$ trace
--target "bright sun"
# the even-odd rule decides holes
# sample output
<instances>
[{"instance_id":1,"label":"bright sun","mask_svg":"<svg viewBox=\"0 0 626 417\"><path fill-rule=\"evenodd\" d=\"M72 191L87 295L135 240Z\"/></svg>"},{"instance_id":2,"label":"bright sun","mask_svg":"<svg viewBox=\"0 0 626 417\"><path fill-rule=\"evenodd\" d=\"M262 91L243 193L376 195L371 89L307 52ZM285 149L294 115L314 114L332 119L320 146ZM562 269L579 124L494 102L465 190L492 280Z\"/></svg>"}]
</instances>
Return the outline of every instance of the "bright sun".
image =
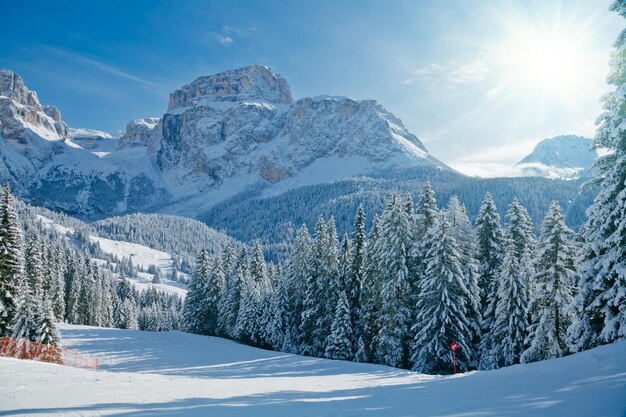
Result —
<instances>
[{"instance_id":1,"label":"bright sun","mask_svg":"<svg viewBox=\"0 0 626 417\"><path fill-rule=\"evenodd\" d=\"M576 47L575 39L559 34L541 35L530 33L516 44L511 52L512 65L515 69L515 75L516 81L521 83L521 87L536 89L538 93L542 92L557 95L566 95L571 92L582 79L582 66L581 53Z\"/></svg>"}]
</instances>

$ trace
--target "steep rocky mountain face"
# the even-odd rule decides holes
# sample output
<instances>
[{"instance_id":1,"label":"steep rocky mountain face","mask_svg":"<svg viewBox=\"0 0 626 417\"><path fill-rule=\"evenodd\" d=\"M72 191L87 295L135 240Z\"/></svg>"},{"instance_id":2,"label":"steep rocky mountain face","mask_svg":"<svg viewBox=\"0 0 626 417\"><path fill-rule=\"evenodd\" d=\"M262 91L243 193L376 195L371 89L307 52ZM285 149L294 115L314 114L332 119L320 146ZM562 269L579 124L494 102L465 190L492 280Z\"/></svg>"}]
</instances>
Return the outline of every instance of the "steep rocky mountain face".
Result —
<instances>
[{"instance_id":1,"label":"steep rocky mountain face","mask_svg":"<svg viewBox=\"0 0 626 417\"><path fill-rule=\"evenodd\" d=\"M583 177L587 177L591 175L590 170L598 156L597 151L592 149L593 141L590 139L574 135L563 135L543 140L535 147L533 151L518 163L517 166L522 169L523 173L530 176L541 176L550 178L573 179Z\"/></svg>"},{"instance_id":2,"label":"steep rocky mountain face","mask_svg":"<svg viewBox=\"0 0 626 417\"><path fill-rule=\"evenodd\" d=\"M172 193L180 200L164 210L196 216L217 202L245 191L262 188L268 193L282 191L306 184L328 182L355 175L374 175L375 171L388 167L426 165L436 168L447 168L442 163L431 157L418 139L403 127L402 122L374 101L357 101L344 97L321 96L294 101L287 82L266 67L252 66L205 77L201 77L171 94L168 108L152 138L155 161L162 171Z\"/></svg>"},{"instance_id":3,"label":"steep rocky mountain face","mask_svg":"<svg viewBox=\"0 0 626 417\"><path fill-rule=\"evenodd\" d=\"M294 101L287 81L263 66L251 66L199 78L171 94L167 112L160 118L137 119L128 123L125 134L118 138L100 132L83 129L69 129L62 121L60 112L52 106L41 107L35 93L28 90L19 76L7 71L2 72L1 122L3 131L0 143L7 151L0 172L16 186L18 194L27 200L74 214L94 218L136 211L161 211L198 217L215 204L249 190L261 190L265 193L278 193L304 185L329 182L356 175L375 175L390 168L424 166L440 169L449 169L430 155L420 141L403 127L402 122L374 101L358 101L343 97L322 96Z\"/></svg>"},{"instance_id":4,"label":"steep rocky mountain face","mask_svg":"<svg viewBox=\"0 0 626 417\"><path fill-rule=\"evenodd\" d=\"M4 69L0 74L0 181L11 183L16 193L27 201L72 214L90 217L100 217L128 211L149 210L167 200L168 194L161 184L160 174L152 168L146 147L141 150L129 150L115 151L118 140L103 132L83 129L69 129L62 119L60 111L53 106L42 106L36 93L28 89L20 76Z\"/></svg>"}]
</instances>

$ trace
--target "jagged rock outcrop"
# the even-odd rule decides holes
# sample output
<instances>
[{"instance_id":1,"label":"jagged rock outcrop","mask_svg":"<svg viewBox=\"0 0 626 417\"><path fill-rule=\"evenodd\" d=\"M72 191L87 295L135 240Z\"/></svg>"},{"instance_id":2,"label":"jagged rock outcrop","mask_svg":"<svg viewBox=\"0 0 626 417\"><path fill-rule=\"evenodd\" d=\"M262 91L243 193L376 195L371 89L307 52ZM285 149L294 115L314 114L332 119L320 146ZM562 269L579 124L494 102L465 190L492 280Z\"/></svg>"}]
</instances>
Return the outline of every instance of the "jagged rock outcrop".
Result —
<instances>
[{"instance_id":1,"label":"jagged rock outcrop","mask_svg":"<svg viewBox=\"0 0 626 417\"><path fill-rule=\"evenodd\" d=\"M14 140L26 145L32 136L28 132L34 129L39 135L49 140L62 140L68 138L68 128L61 118L61 113L53 106L48 106L44 109L40 104L37 94L26 87L21 77L9 70L0 70L0 122L5 138Z\"/></svg>"},{"instance_id":2,"label":"jagged rock outcrop","mask_svg":"<svg viewBox=\"0 0 626 417\"><path fill-rule=\"evenodd\" d=\"M199 99L209 98L213 101L223 101L230 102L250 100L261 100L274 103L289 104L293 101L290 89L285 79L276 75L265 66L254 65L246 67L222 72L208 76L199 77L191 83L184 86L170 95L168 113L177 108L199 105Z\"/></svg>"},{"instance_id":3,"label":"jagged rock outcrop","mask_svg":"<svg viewBox=\"0 0 626 417\"><path fill-rule=\"evenodd\" d=\"M197 79L171 95L169 109L158 127L156 161L171 185L182 194L227 187L240 187L240 191L255 183L275 184L289 178L296 178L304 170L335 170L325 163L341 159L344 163L337 177L367 173L386 165L407 166L418 164L444 165L430 156L421 142L403 127L402 122L373 100L358 101L345 97L320 96L293 101L287 81L266 67L252 66ZM326 180L333 177L326 171L323 176Z\"/></svg>"},{"instance_id":4,"label":"jagged rock outcrop","mask_svg":"<svg viewBox=\"0 0 626 417\"><path fill-rule=\"evenodd\" d=\"M127 124L125 133L119 140L118 149L137 147L148 146L150 142L150 136L153 130L158 124L160 120L159 118L144 118L142 119L138 119L131 121Z\"/></svg>"}]
</instances>

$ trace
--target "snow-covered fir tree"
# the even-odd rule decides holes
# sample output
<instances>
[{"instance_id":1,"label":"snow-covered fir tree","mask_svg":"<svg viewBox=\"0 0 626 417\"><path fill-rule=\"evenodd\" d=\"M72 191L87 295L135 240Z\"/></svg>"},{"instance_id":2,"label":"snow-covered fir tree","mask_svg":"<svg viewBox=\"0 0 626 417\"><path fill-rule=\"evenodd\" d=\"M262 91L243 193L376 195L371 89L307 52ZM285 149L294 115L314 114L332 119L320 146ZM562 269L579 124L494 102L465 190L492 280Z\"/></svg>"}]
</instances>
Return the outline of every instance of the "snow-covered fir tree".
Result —
<instances>
[{"instance_id":1,"label":"snow-covered fir tree","mask_svg":"<svg viewBox=\"0 0 626 417\"><path fill-rule=\"evenodd\" d=\"M363 331L359 325L359 320L362 309L362 293L367 261L367 240L365 226L365 212L361 204L357 210L352 239L352 249L350 269L348 275L348 279L345 288L351 313L351 326L354 332L354 336L358 344L358 338L363 342L361 336Z\"/></svg>"},{"instance_id":2,"label":"snow-covered fir tree","mask_svg":"<svg viewBox=\"0 0 626 417\"><path fill-rule=\"evenodd\" d=\"M609 150L608 155L602 157L595 163L600 191L587 211L588 220L584 228L584 241L579 285L580 291L575 300L575 307L581 320L573 324L569 331L572 350L578 351L619 340L626 339L626 268L626 97L624 93L626 86L626 30L623 30L616 40L611 60L608 81L615 89L603 97L603 112L597 121L598 126L594 142L594 147ZM626 19L626 1L617 0L611 5L611 9Z\"/></svg>"},{"instance_id":3,"label":"snow-covered fir tree","mask_svg":"<svg viewBox=\"0 0 626 417\"><path fill-rule=\"evenodd\" d=\"M457 197L453 195L450 199L448 206L445 211L445 216L450 226L450 230L458 246L464 279L464 283L468 291L468 296L466 300L466 315L471 333L467 338L471 343L472 351L470 355L474 360L478 360L482 333L482 316L480 292L478 283L480 278L480 265L478 259L478 247L475 232L467 215L466 209L460 202ZM477 363L473 363L470 367L476 367Z\"/></svg>"},{"instance_id":4,"label":"snow-covered fir tree","mask_svg":"<svg viewBox=\"0 0 626 417\"><path fill-rule=\"evenodd\" d=\"M391 366L401 367L407 365L409 342L409 323L411 312L409 305L409 270L408 266L413 234L412 227L409 216L406 212L401 200L397 194L393 194L390 199L380 219L379 228L379 235L375 243L373 255L377 261L382 283L381 299L381 306L378 318L380 322L380 329L376 337L376 358L380 363Z\"/></svg>"},{"instance_id":5,"label":"snow-covered fir tree","mask_svg":"<svg viewBox=\"0 0 626 417\"><path fill-rule=\"evenodd\" d=\"M50 346L59 347L61 346L61 338L55 322L56 318L53 309L51 300L46 296L43 302L43 310L37 319L37 327L38 333L36 341Z\"/></svg>"},{"instance_id":6,"label":"snow-covered fir tree","mask_svg":"<svg viewBox=\"0 0 626 417\"><path fill-rule=\"evenodd\" d=\"M533 280L535 284L534 298L531 303L531 322L528 330L527 349L521 357L521 362L530 362L562 356L567 353L566 338L567 329L572 322L570 305L572 300L573 288L576 278L575 258L576 254L576 248L573 241L574 233L565 224L565 220L558 202L553 202L543 222L537 255L537 261L535 267L537 272Z\"/></svg>"},{"instance_id":7,"label":"snow-covered fir tree","mask_svg":"<svg viewBox=\"0 0 626 417\"><path fill-rule=\"evenodd\" d=\"M491 344L491 331L493 326L498 299L498 287L501 264L504 256L504 244L505 240L496 206L490 193L486 193L475 222L478 250L477 259L479 263L480 276L478 285L480 290L482 321L482 336L480 349L482 362L490 358ZM478 367L488 369L495 367L494 363L481 363Z\"/></svg>"},{"instance_id":8,"label":"snow-covered fir tree","mask_svg":"<svg viewBox=\"0 0 626 417\"><path fill-rule=\"evenodd\" d=\"M41 243L36 232L33 229L29 234L27 238L25 254L25 270L31 291L36 300L41 303L43 300L44 281L43 260L43 251Z\"/></svg>"},{"instance_id":9,"label":"snow-covered fir tree","mask_svg":"<svg viewBox=\"0 0 626 417\"><path fill-rule=\"evenodd\" d=\"M285 273L286 277L282 285L287 288L289 301L291 306L291 322L289 326L296 339L291 341L297 345L305 345L309 342L307 337L304 332L300 332L302 324L302 320L305 300L310 293L310 286L313 285L312 264L311 259L312 253L313 241L305 224L297 232L293 250L288 259Z\"/></svg>"},{"instance_id":10,"label":"snow-covered fir tree","mask_svg":"<svg viewBox=\"0 0 626 417\"><path fill-rule=\"evenodd\" d=\"M17 308L16 301L18 291L26 287L25 282L23 239L23 235L21 223L18 215L13 205L13 199L8 184L3 191L2 204L0 208L0 289L2 292L0 295L0 336L5 336L12 333L11 326L11 322L15 319L16 309Z\"/></svg>"},{"instance_id":11,"label":"snow-covered fir tree","mask_svg":"<svg viewBox=\"0 0 626 417\"><path fill-rule=\"evenodd\" d=\"M524 273L525 269L521 264L521 262L529 262L528 258L520 261L516 243L513 239L508 239L507 247L500 272L495 320L491 332L491 350L482 354L490 356L482 359L482 363L494 367L506 366L518 363L525 347L524 343L526 338L528 325L528 311L529 307L528 292Z\"/></svg>"},{"instance_id":12,"label":"snow-covered fir tree","mask_svg":"<svg viewBox=\"0 0 626 417\"><path fill-rule=\"evenodd\" d=\"M532 292L533 288L532 278L535 272L533 268L536 243L532 221L525 207L519 201L515 197L508 208L506 215L508 222L506 229L506 238L513 243L515 247L515 252L520 268L522 268L522 274L524 285L524 290L527 292L526 297L529 301L533 296Z\"/></svg>"},{"instance_id":13,"label":"snow-covered fir tree","mask_svg":"<svg viewBox=\"0 0 626 417\"><path fill-rule=\"evenodd\" d=\"M39 318L40 311L35 310L41 307L35 298L26 280L23 280L20 286L16 301L15 313L10 324L11 332L11 337L18 339L24 339L34 341L38 341L41 335L39 326L40 316Z\"/></svg>"},{"instance_id":14,"label":"snow-covered fir tree","mask_svg":"<svg viewBox=\"0 0 626 417\"><path fill-rule=\"evenodd\" d=\"M209 255L204 247L198 255L196 262L196 268L192 277L183 309L183 319L186 330L192 333L203 334L212 334L211 331L215 331L217 315L214 311L212 315L210 310L217 309L216 304L209 304L208 296L209 282L209 278L211 267Z\"/></svg>"},{"instance_id":15,"label":"snow-covered fir tree","mask_svg":"<svg viewBox=\"0 0 626 417\"><path fill-rule=\"evenodd\" d=\"M353 341L352 343L353 335L351 324L350 310L348 304L346 293L342 290L339 295L335 311L335 316L331 328L331 332L328 338L324 356L329 359L350 360L353 358L352 349Z\"/></svg>"},{"instance_id":16,"label":"snow-covered fir tree","mask_svg":"<svg viewBox=\"0 0 626 417\"><path fill-rule=\"evenodd\" d=\"M363 341L364 347L364 355L369 360L373 360L376 356L377 336L380 329L380 323L378 315L382 304L382 285L381 274L378 267L378 262L374 254L374 249L379 238L379 218L375 214L367 242L368 251L364 267L364 271L360 305L361 305L357 327L359 333L359 338Z\"/></svg>"},{"instance_id":17,"label":"snow-covered fir tree","mask_svg":"<svg viewBox=\"0 0 626 417\"><path fill-rule=\"evenodd\" d=\"M450 345L454 340L459 346L457 354L459 371L470 370L474 362L472 340L472 332L467 314L467 305L472 303L470 293L466 286L464 272L462 266L462 253L455 239L453 230L445 215L442 213L425 237L430 240L429 250L424 261L425 267L425 274L421 281L420 296L417 306L417 318L412 330L415 335L411 359L413 370L425 373L450 373L452 366L450 359Z\"/></svg>"}]
</instances>

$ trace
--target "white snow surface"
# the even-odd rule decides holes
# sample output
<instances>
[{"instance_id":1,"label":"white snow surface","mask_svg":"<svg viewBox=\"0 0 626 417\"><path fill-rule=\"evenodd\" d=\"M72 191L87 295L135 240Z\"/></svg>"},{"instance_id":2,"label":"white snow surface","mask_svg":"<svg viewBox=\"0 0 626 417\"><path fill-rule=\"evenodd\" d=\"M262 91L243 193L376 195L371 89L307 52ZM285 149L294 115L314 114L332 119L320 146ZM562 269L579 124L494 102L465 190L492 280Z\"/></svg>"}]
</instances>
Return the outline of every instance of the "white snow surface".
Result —
<instances>
[{"instance_id":1,"label":"white snow surface","mask_svg":"<svg viewBox=\"0 0 626 417\"><path fill-rule=\"evenodd\" d=\"M458 416L575 416L623 417L626 407L626 342L605 346L564 358L526 365L518 365L495 371L477 372L445 377L424 375L382 366L318 359L256 349L223 339L175 332L157 333L67 325L61 325L64 346L97 356L101 359L101 370L93 371L23 360L0 358L0 415L27 416L243 416L299 417L314 416Z\"/></svg>"},{"instance_id":2,"label":"white snow surface","mask_svg":"<svg viewBox=\"0 0 626 417\"><path fill-rule=\"evenodd\" d=\"M152 284L153 275L140 272L137 277L127 277L138 290L142 291L150 287L155 287L159 290L178 295L184 298L187 293L186 286L180 283L167 279L170 275L174 266L174 261L171 254L150 248L140 244L115 240L94 236L90 236L91 242L99 244L101 250L106 253L116 256L120 259L124 257L130 258L135 266L140 266L146 271L150 265L154 265L160 269L163 275L161 284ZM179 273L181 276L186 274Z\"/></svg>"}]
</instances>

